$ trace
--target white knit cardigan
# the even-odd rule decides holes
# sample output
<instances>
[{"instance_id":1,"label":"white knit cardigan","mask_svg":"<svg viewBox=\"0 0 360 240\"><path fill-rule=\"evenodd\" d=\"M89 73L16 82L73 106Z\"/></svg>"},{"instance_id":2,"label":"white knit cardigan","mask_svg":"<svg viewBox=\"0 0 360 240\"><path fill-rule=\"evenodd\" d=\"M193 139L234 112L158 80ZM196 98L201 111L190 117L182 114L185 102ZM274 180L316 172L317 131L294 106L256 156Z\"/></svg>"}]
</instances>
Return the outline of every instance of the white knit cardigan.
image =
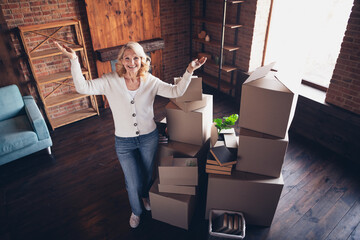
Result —
<instances>
[{"instance_id":1,"label":"white knit cardigan","mask_svg":"<svg viewBox=\"0 0 360 240\"><path fill-rule=\"evenodd\" d=\"M78 58L70 59L71 65L71 71L76 90L78 92L82 94L95 95L105 95L108 100L113 116L115 128L115 135L121 137L134 137L152 132L156 127L154 120L153 104L156 95L171 98L182 96L190 83L192 74L186 71L183 75L182 80L175 85L164 82L148 73L144 80L141 80L138 90L134 98L132 98L127 88L124 77L119 77L117 73L113 72L105 74L100 78L90 80L86 80L82 73Z\"/></svg>"}]
</instances>

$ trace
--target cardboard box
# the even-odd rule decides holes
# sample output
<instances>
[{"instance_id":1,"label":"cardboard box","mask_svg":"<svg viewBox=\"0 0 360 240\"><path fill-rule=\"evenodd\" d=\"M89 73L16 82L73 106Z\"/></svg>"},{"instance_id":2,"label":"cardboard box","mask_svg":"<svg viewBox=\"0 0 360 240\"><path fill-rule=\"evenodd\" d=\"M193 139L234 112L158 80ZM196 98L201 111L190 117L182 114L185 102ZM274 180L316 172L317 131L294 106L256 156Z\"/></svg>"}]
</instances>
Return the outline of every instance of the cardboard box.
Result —
<instances>
[{"instance_id":1,"label":"cardboard box","mask_svg":"<svg viewBox=\"0 0 360 240\"><path fill-rule=\"evenodd\" d=\"M198 173L197 158L174 158L171 156L167 156L169 157L164 157L160 159L160 163L158 168L159 174L159 179L161 184L168 185L185 185L194 186L198 185Z\"/></svg>"},{"instance_id":2,"label":"cardboard box","mask_svg":"<svg viewBox=\"0 0 360 240\"><path fill-rule=\"evenodd\" d=\"M176 102L180 102L193 101L202 100L202 78L200 77L192 76L191 81L187 89L183 95L182 96L175 99ZM183 78L174 78L174 84L176 84Z\"/></svg>"},{"instance_id":3,"label":"cardboard box","mask_svg":"<svg viewBox=\"0 0 360 240\"><path fill-rule=\"evenodd\" d=\"M180 194L164 193L160 193L158 187L159 181L157 179L152 186L149 193L149 196L151 204L152 214L152 218L169 224L178 227L185 229L188 229L194 212L195 206L195 196L191 195Z\"/></svg>"},{"instance_id":4,"label":"cardboard box","mask_svg":"<svg viewBox=\"0 0 360 240\"><path fill-rule=\"evenodd\" d=\"M171 102L168 103L165 108L166 110L167 126L169 138L174 141L177 141L192 144L199 145L203 145L210 137L211 128L213 115L213 96L211 95L204 94L204 98L206 99L206 106L200 109L190 112L184 112L173 103Z\"/></svg>"},{"instance_id":5,"label":"cardboard box","mask_svg":"<svg viewBox=\"0 0 360 240\"><path fill-rule=\"evenodd\" d=\"M245 237L246 222L244 217L242 213L241 212L220 210L212 209L214 210L210 210L209 217L209 235L215 237L215 239L244 239ZM233 231L232 233L218 232L214 231L213 227L216 227L216 218L224 214L235 215L239 216L238 217L238 228L235 233Z\"/></svg>"},{"instance_id":6,"label":"cardboard box","mask_svg":"<svg viewBox=\"0 0 360 240\"><path fill-rule=\"evenodd\" d=\"M237 148L238 144L237 138L236 135L235 130L234 128L226 129L221 130L219 134L218 135L218 131L215 125L217 124L213 123L211 127L211 134L210 141L211 147L219 146L218 142L222 140L224 144L220 143L220 144L224 145L229 148Z\"/></svg>"},{"instance_id":7,"label":"cardboard box","mask_svg":"<svg viewBox=\"0 0 360 240\"><path fill-rule=\"evenodd\" d=\"M208 219L210 209L217 209L234 211L238 211L244 214L247 224L250 224L264 226L270 226L272 222L278 203L284 183L281 175L280 178L271 178L261 175L260 175L237 171L233 171L231 176L212 174L208 174L208 181L207 200L205 218Z\"/></svg>"},{"instance_id":8,"label":"cardboard box","mask_svg":"<svg viewBox=\"0 0 360 240\"><path fill-rule=\"evenodd\" d=\"M235 129L234 128L230 128L228 129L222 129L220 132L220 134L235 134L236 136L235 131Z\"/></svg>"},{"instance_id":9,"label":"cardboard box","mask_svg":"<svg viewBox=\"0 0 360 240\"><path fill-rule=\"evenodd\" d=\"M209 141L202 145L199 145L189 144L181 142L169 140L168 143L163 143L158 145L158 160L159 162L161 157L169 156L182 157L194 157L198 158L198 160L203 157L206 157L207 153L207 151L209 148Z\"/></svg>"},{"instance_id":10,"label":"cardboard box","mask_svg":"<svg viewBox=\"0 0 360 240\"><path fill-rule=\"evenodd\" d=\"M216 124L217 123L213 122L210 129L210 146L212 147L216 146L215 145L218 141L218 137L219 137L218 133L218 129L216 128Z\"/></svg>"},{"instance_id":11,"label":"cardboard box","mask_svg":"<svg viewBox=\"0 0 360 240\"><path fill-rule=\"evenodd\" d=\"M183 157L198 158L199 180L199 184L205 183L207 180L207 174L205 174L206 157L209 150L210 144L210 140L206 141L203 145L198 145L190 144L169 140L168 143L162 143L158 145L157 155L156 156L155 165L154 178L158 177L158 165L162 157L170 156L179 157Z\"/></svg>"},{"instance_id":12,"label":"cardboard box","mask_svg":"<svg viewBox=\"0 0 360 240\"><path fill-rule=\"evenodd\" d=\"M158 184L158 186L159 192L170 193L183 194L192 195L196 195L197 189L197 187L195 186L188 186L174 185Z\"/></svg>"},{"instance_id":13,"label":"cardboard box","mask_svg":"<svg viewBox=\"0 0 360 240\"><path fill-rule=\"evenodd\" d=\"M286 135L284 139L277 138L270 135L265 134L242 128L240 128L239 142L238 153L237 151L238 158L236 166L237 170L260 174L274 177L278 177L280 176L285 154L287 149L288 143L288 135Z\"/></svg>"},{"instance_id":14,"label":"cardboard box","mask_svg":"<svg viewBox=\"0 0 360 240\"><path fill-rule=\"evenodd\" d=\"M179 108L185 112L188 112L196 110L202 108L206 106L206 98L204 98L203 95L201 100L191 101L177 101L176 98L170 99L173 103L177 105Z\"/></svg>"},{"instance_id":15,"label":"cardboard box","mask_svg":"<svg viewBox=\"0 0 360 240\"><path fill-rule=\"evenodd\" d=\"M221 141L219 140L217 141L216 141L215 145L213 147L225 146L225 141Z\"/></svg>"},{"instance_id":16,"label":"cardboard box","mask_svg":"<svg viewBox=\"0 0 360 240\"><path fill-rule=\"evenodd\" d=\"M266 76L256 79L251 78L252 75L245 81L242 87L239 122L240 126L245 128L279 137L284 139L291 122L289 119L292 108L295 108L294 97L294 92L285 85L271 72L266 75Z\"/></svg>"},{"instance_id":17,"label":"cardboard box","mask_svg":"<svg viewBox=\"0 0 360 240\"><path fill-rule=\"evenodd\" d=\"M224 134L223 133L225 145L227 148L238 148L238 144L235 132L234 133Z\"/></svg>"}]
</instances>

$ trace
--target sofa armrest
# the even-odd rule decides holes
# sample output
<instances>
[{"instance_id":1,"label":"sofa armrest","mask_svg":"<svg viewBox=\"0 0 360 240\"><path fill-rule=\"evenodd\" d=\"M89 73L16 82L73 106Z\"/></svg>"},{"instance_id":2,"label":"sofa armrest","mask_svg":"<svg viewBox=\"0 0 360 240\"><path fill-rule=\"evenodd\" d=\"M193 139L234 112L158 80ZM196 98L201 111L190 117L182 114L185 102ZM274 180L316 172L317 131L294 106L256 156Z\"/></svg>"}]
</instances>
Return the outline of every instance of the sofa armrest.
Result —
<instances>
[{"instance_id":1,"label":"sofa armrest","mask_svg":"<svg viewBox=\"0 0 360 240\"><path fill-rule=\"evenodd\" d=\"M50 135L47 126L43 117L39 109L32 96L24 96L23 98L25 106L25 110L31 124L38 137L39 141L50 137Z\"/></svg>"}]
</instances>

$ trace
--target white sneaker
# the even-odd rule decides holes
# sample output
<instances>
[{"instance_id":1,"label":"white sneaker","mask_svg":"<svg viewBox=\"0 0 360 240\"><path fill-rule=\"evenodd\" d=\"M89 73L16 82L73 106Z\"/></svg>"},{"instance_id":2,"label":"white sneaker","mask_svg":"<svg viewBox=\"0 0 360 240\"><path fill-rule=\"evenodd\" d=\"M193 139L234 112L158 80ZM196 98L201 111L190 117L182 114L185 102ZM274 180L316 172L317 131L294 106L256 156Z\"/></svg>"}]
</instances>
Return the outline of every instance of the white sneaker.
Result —
<instances>
[{"instance_id":1,"label":"white sneaker","mask_svg":"<svg viewBox=\"0 0 360 240\"><path fill-rule=\"evenodd\" d=\"M144 206L144 207L147 211L151 211L150 201L149 198L142 198Z\"/></svg>"},{"instance_id":2,"label":"white sneaker","mask_svg":"<svg viewBox=\"0 0 360 240\"><path fill-rule=\"evenodd\" d=\"M129 223L132 228L137 228L140 222L140 216L137 216L133 213L132 213L130 218Z\"/></svg>"}]
</instances>

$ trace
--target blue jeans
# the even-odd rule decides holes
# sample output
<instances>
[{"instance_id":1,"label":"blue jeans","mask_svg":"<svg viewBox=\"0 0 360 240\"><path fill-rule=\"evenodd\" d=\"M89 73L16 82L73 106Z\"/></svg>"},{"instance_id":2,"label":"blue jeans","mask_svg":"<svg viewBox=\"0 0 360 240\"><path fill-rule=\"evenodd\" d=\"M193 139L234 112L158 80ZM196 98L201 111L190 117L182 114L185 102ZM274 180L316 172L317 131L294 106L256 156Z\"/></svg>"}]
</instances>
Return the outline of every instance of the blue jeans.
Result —
<instances>
[{"instance_id":1,"label":"blue jeans","mask_svg":"<svg viewBox=\"0 0 360 240\"><path fill-rule=\"evenodd\" d=\"M149 190L151 186L155 155L157 150L158 142L158 131L156 128L154 131L148 134L137 136L139 137L121 137L115 136L115 146L117 155L125 177L125 182L132 211L135 215L140 216L142 212L142 208L143 204L141 198L147 198L149 195Z\"/></svg>"}]
</instances>

